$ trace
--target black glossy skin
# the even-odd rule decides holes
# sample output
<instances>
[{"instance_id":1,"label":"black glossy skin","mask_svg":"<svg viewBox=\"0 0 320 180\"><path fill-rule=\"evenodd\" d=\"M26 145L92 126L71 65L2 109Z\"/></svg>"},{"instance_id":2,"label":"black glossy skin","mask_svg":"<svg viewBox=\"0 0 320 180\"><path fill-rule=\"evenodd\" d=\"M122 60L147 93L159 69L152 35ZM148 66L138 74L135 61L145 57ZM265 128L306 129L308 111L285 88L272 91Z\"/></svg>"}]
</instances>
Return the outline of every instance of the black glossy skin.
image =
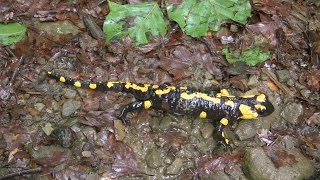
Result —
<instances>
[{"instance_id":1,"label":"black glossy skin","mask_svg":"<svg viewBox=\"0 0 320 180\"><path fill-rule=\"evenodd\" d=\"M263 101L258 101L258 95L250 97L238 97L218 94L215 96L210 96L204 93L198 92L186 87L176 87L164 84L158 86L150 84L135 84L127 82L110 82L102 83L100 82L96 83L72 80L72 78L66 78L53 71L54 72L49 71L48 76L64 83L78 87L104 91L112 91L129 93L133 94L137 101L131 103L123 107L119 115L119 119L121 119L124 124L128 124L126 117L126 113L137 110L153 108L157 110L161 109L176 114L183 114L195 116L205 119L209 119L213 121L221 121L217 127L217 133L219 138L224 144L228 144L229 140L223 135L223 129L227 126L231 125L240 118L251 119L250 116L245 116L239 107L245 105L249 107L248 114L254 114L254 118L261 116L266 116L270 114L274 111L274 107L266 97ZM258 109L254 106L258 104L266 107L262 109ZM227 123L223 123L221 119L227 119ZM201 115L205 112L206 115ZM93 88L90 84L95 86Z\"/></svg>"}]
</instances>

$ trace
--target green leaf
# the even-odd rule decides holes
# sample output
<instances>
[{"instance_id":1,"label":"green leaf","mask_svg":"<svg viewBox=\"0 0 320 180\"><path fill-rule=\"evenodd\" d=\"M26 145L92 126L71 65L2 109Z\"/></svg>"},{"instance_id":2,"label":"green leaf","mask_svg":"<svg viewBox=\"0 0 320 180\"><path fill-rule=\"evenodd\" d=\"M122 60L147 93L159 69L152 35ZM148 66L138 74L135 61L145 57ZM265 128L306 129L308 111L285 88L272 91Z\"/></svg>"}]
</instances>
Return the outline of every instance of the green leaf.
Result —
<instances>
[{"instance_id":1,"label":"green leaf","mask_svg":"<svg viewBox=\"0 0 320 180\"><path fill-rule=\"evenodd\" d=\"M148 3L132 4L122 5L109 1L110 13L106 17L104 24L103 29L106 34L107 42L116 37L120 37L129 36L134 40L137 45L144 44L148 43L148 33L155 37L160 35L163 36L167 33L167 23L164 19L162 12L157 3L153 2L152 3ZM129 26L131 27L127 27L132 20L134 17L132 25Z\"/></svg>"},{"instance_id":2,"label":"green leaf","mask_svg":"<svg viewBox=\"0 0 320 180\"><path fill-rule=\"evenodd\" d=\"M25 35L26 29L28 29L24 26L18 23L14 23L6 24L0 23L0 44L5 45L11 45L16 43L22 39Z\"/></svg>"},{"instance_id":3,"label":"green leaf","mask_svg":"<svg viewBox=\"0 0 320 180\"><path fill-rule=\"evenodd\" d=\"M268 59L270 55L270 52L265 52L267 53L262 52L259 47L254 47L256 48L248 49L242 52L238 51L230 52L228 48L224 48L223 50L223 54L226 56L226 60L230 63L241 62L243 62L250 66L255 66L255 65L264 61Z\"/></svg>"},{"instance_id":4,"label":"green leaf","mask_svg":"<svg viewBox=\"0 0 320 180\"><path fill-rule=\"evenodd\" d=\"M175 21L179 24L180 28L184 30L186 34L195 37L205 36L209 30L218 31L220 27L223 22L232 20L241 24L247 24L247 18L251 16L251 8L250 4L248 0L204 0L200 1L194 0L186 0L176 8L171 4L167 6L167 9L169 18Z\"/></svg>"}]
</instances>

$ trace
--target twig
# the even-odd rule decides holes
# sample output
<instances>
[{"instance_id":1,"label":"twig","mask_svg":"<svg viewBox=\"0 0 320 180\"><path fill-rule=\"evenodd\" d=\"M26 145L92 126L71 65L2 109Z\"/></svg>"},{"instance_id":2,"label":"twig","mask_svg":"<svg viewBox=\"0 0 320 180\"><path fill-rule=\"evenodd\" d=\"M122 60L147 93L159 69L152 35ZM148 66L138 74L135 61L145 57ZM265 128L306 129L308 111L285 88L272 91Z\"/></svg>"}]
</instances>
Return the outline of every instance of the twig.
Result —
<instances>
[{"instance_id":1,"label":"twig","mask_svg":"<svg viewBox=\"0 0 320 180\"><path fill-rule=\"evenodd\" d=\"M283 92L291 96L292 97L296 96L294 94L294 92L293 92L286 86L278 81L275 75L276 74L274 74L268 70L264 68L263 67L262 72L265 74L280 88Z\"/></svg>"},{"instance_id":2,"label":"twig","mask_svg":"<svg viewBox=\"0 0 320 180\"><path fill-rule=\"evenodd\" d=\"M31 169L19 171L19 172L12 173L4 176L0 177L0 180L10 179L14 177L22 176L27 174L31 174L38 173L42 171L42 168L40 167L32 169Z\"/></svg>"},{"instance_id":3,"label":"twig","mask_svg":"<svg viewBox=\"0 0 320 180\"><path fill-rule=\"evenodd\" d=\"M21 57L20 58L18 65L13 74L10 80L9 85L10 86L12 86L20 69L20 67L22 64L24 59L23 56Z\"/></svg>"},{"instance_id":4,"label":"twig","mask_svg":"<svg viewBox=\"0 0 320 180\"><path fill-rule=\"evenodd\" d=\"M15 69L10 79L9 84L5 87L6 91L2 97L0 97L0 99L6 100L10 99L13 87L13 84L20 69L21 64L22 65L24 58L22 57L24 56L20 57L20 59L18 63L18 65ZM9 49L11 48L6 48L7 52L12 56L15 58L13 59L18 59L14 53Z\"/></svg>"}]
</instances>

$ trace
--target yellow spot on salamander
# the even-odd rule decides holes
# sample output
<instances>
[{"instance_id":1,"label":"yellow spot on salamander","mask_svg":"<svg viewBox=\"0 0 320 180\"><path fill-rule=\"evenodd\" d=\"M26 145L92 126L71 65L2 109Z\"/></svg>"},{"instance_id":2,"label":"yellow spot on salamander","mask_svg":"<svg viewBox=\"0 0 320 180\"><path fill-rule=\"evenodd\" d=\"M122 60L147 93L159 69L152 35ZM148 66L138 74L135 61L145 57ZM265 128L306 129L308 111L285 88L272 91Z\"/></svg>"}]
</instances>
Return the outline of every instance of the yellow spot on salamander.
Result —
<instances>
[{"instance_id":1,"label":"yellow spot on salamander","mask_svg":"<svg viewBox=\"0 0 320 180\"><path fill-rule=\"evenodd\" d=\"M178 87L182 90L187 90L189 88L185 86L180 86L182 87Z\"/></svg>"},{"instance_id":2,"label":"yellow spot on salamander","mask_svg":"<svg viewBox=\"0 0 320 180\"><path fill-rule=\"evenodd\" d=\"M107 87L110 88L113 86L115 86L113 85L119 83L120 82L115 82L109 81L111 82L107 82Z\"/></svg>"},{"instance_id":3,"label":"yellow spot on salamander","mask_svg":"<svg viewBox=\"0 0 320 180\"><path fill-rule=\"evenodd\" d=\"M243 98L252 98L256 95L242 95L244 96L240 96Z\"/></svg>"},{"instance_id":4,"label":"yellow spot on salamander","mask_svg":"<svg viewBox=\"0 0 320 180\"><path fill-rule=\"evenodd\" d=\"M241 114L240 118L245 119L256 119L258 117L258 113L254 111L253 111L251 107L243 104L242 103L239 107L239 109L242 115Z\"/></svg>"},{"instance_id":5,"label":"yellow spot on salamander","mask_svg":"<svg viewBox=\"0 0 320 180\"><path fill-rule=\"evenodd\" d=\"M220 93L217 93L217 97L234 97L236 96L230 95L230 94L226 89L222 89L221 91L220 89Z\"/></svg>"},{"instance_id":6,"label":"yellow spot on salamander","mask_svg":"<svg viewBox=\"0 0 320 180\"><path fill-rule=\"evenodd\" d=\"M145 84L142 86L140 86L136 84L128 82L126 82L125 87L127 89L132 88L132 89L144 92L147 92L149 90L150 84Z\"/></svg>"},{"instance_id":7,"label":"yellow spot on salamander","mask_svg":"<svg viewBox=\"0 0 320 180\"><path fill-rule=\"evenodd\" d=\"M202 111L199 116L200 118L205 119L207 117L207 113L203 111Z\"/></svg>"},{"instance_id":8,"label":"yellow spot on salamander","mask_svg":"<svg viewBox=\"0 0 320 180\"><path fill-rule=\"evenodd\" d=\"M158 89L159 87L159 85L153 85L152 88L154 89Z\"/></svg>"},{"instance_id":9,"label":"yellow spot on salamander","mask_svg":"<svg viewBox=\"0 0 320 180\"><path fill-rule=\"evenodd\" d=\"M226 89L222 89L220 92L222 96L229 96L230 94Z\"/></svg>"},{"instance_id":10,"label":"yellow spot on salamander","mask_svg":"<svg viewBox=\"0 0 320 180\"><path fill-rule=\"evenodd\" d=\"M260 104L256 104L258 105L255 105L255 108L259 110L266 110L266 106Z\"/></svg>"},{"instance_id":11,"label":"yellow spot on salamander","mask_svg":"<svg viewBox=\"0 0 320 180\"><path fill-rule=\"evenodd\" d=\"M152 105L151 101L147 100L149 101L144 101L144 107L145 109L149 109Z\"/></svg>"},{"instance_id":12,"label":"yellow spot on salamander","mask_svg":"<svg viewBox=\"0 0 320 180\"><path fill-rule=\"evenodd\" d=\"M53 73L50 71L48 71L47 74L51 75Z\"/></svg>"},{"instance_id":13,"label":"yellow spot on salamander","mask_svg":"<svg viewBox=\"0 0 320 180\"><path fill-rule=\"evenodd\" d=\"M189 100L195 98L201 98L208 101L216 103L221 103L221 99L212 97L207 95L208 94L203 93L199 93L199 92L189 94L185 92L183 93L181 93L180 97L184 99Z\"/></svg>"},{"instance_id":14,"label":"yellow spot on salamander","mask_svg":"<svg viewBox=\"0 0 320 180\"><path fill-rule=\"evenodd\" d=\"M234 102L230 100L229 100L224 103L224 104L228 106L233 107L234 106Z\"/></svg>"},{"instance_id":15,"label":"yellow spot on salamander","mask_svg":"<svg viewBox=\"0 0 320 180\"><path fill-rule=\"evenodd\" d=\"M259 102L265 102L266 100L266 96L263 94L261 94L257 96L256 100Z\"/></svg>"},{"instance_id":16,"label":"yellow spot on salamander","mask_svg":"<svg viewBox=\"0 0 320 180\"><path fill-rule=\"evenodd\" d=\"M156 94L158 95L167 94L172 90L175 90L177 88L174 86L167 86L166 88L162 90L160 89L156 90L155 93Z\"/></svg>"},{"instance_id":17,"label":"yellow spot on salamander","mask_svg":"<svg viewBox=\"0 0 320 180\"><path fill-rule=\"evenodd\" d=\"M74 86L80 88L81 86L81 82L79 81L75 81L74 84Z\"/></svg>"},{"instance_id":18,"label":"yellow spot on salamander","mask_svg":"<svg viewBox=\"0 0 320 180\"><path fill-rule=\"evenodd\" d=\"M65 83L66 81L65 77L61 76L59 79L59 81Z\"/></svg>"},{"instance_id":19,"label":"yellow spot on salamander","mask_svg":"<svg viewBox=\"0 0 320 180\"><path fill-rule=\"evenodd\" d=\"M228 119L224 118L223 117L220 121L221 124L225 126L229 125L228 124Z\"/></svg>"},{"instance_id":20,"label":"yellow spot on salamander","mask_svg":"<svg viewBox=\"0 0 320 180\"><path fill-rule=\"evenodd\" d=\"M95 84L91 84L90 82L89 87L91 89L96 89L97 85Z\"/></svg>"}]
</instances>

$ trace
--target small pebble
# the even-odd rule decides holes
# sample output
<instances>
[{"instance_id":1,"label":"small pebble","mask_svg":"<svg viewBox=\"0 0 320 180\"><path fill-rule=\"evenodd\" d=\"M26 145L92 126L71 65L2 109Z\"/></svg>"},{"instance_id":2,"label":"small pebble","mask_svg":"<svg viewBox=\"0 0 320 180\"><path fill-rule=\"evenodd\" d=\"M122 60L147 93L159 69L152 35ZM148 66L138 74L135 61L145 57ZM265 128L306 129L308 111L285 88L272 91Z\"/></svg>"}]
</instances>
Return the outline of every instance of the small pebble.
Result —
<instances>
[{"instance_id":1,"label":"small pebble","mask_svg":"<svg viewBox=\"0 0 320 180\"><path fill-rule=\"evenodd\" d=\"M74 97L78 94L77 93L75 90L71 89L66 89L64 96L65 97L69 99L71 99L76 98Z\"/></svg>"},{"instance_id":2,"label":"small pebble","mask_svg":"<svg viewBox=\"0 0 320 180\"><path fill-rule=\"evenodd\" d=\"M72 100L68 100L63 104L62 111L62 116L68 117L69 116L76 112L81 106L81 102L79 101Z\"/></svg>"},{"instance_id":3,"label":"small pebble","mask_svg":"<svg viewBox=\"0 0 320 180\"><path fill-rule=\"evenodd\" d=\"M34 107L37 111L41 112L45 106L43 103L36 103L35 105L34 103Z\"/></svg>"}]
</instances>

